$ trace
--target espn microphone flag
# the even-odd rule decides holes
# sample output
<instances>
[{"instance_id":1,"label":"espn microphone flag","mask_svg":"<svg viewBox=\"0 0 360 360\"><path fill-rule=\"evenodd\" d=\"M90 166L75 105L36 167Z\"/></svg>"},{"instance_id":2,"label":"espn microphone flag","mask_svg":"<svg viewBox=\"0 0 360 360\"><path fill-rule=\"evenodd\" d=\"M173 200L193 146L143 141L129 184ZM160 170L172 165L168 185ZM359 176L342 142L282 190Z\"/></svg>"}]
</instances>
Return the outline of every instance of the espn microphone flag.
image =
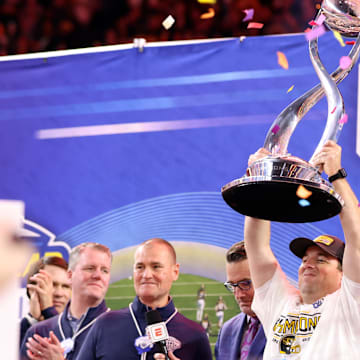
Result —
<instances>
[{"instance_id":1,"label":"espn microphone flag","mask_svg":"<svg viewBox=\"0 0 360 360\"><path fill-rule=\"evenodd\" d=\"M166 341L169 337L165 322L163 322L160 313L156 310L151 310L145 314L146 316L146 321L148 325L146 328L146 333L150 338L152 343L157 344L160 348L162 353L165 354L166 359L168 359L168 353L166 345Z\"/></svg>"},{"instance_id":2,"label":"espn microphone flag","mask_svg":"<svg viewBox=\"0 0 360 360\"><path fill-rule=\"evenodd\" d=\"M169 337L166 326L164 322L163 322L147 326L147 331L150 338L153 343L159 342L160 341L164 341L168 339Z\"/></svg>"}]
</instances>

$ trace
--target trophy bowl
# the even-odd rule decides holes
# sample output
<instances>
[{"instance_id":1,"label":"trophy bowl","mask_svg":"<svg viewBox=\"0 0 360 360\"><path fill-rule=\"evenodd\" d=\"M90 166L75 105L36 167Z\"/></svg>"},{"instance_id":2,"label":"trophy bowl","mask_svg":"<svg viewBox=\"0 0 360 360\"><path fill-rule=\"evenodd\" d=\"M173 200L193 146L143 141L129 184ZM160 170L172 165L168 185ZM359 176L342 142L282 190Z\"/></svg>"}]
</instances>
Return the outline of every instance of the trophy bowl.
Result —
<instances>
[{"instance_id":1,"label":"trophy bowl","mask_svg":"<svg viewBox=\"0 0 360 360\"><path fill-rule=\"evenodd\" d=\"M328 182L322 179L317 169L307 162L294 156L278 157L269 156L255 162L248 168L245 176L229 183L222 188L222 196L229 206L238 212L252 217L281 222L301 223L310 221L319 221L336 215L340 212L344 202ZM298 195L300 186L306 189L307 194L305 198Z\"/></svg>"},{"instance_id":2,"label":"trophy bowl","mask_svg":"<svg viewBox=\"0 0 360 360\"><path fill-rule=\"evenodd\" d=\"M345 69L338 67L331 75L327 72L320 59L319 55L317 38L310 40L309 45L310 58L320 81L318 85L311 89L294 101L283 110L273 123L266 136L264 148L269 151L270 155L253 163L248 167L245 175L223 186L221 190L223 198L230 207L244 215L272 221L297 223L318 221L327 219L338 214L341 210L344 203L340 196L329 182L321 177L320 171L311 163L314 156L328 140L337 141L343 126L342 118L345 114L343 99L337 86L350 72L358 58L360 53L360 0L324 0L315 22L321 15L325 16L324 22L330 31L336 31L347 37L358 37L348 56L351 60L350 66ZM287 148L290 138L298 123L305 115L325 94L328 104L328 117L322 137L309 162L288 154ZM300 186L305 189L306 197L302 197L298 190Z\"/></svg>"},{"instance_id":3,"label":"trophy bowl","mask_svg":"<svg viewBox=\"0 0 360 360\"><path fill-rule=\"evenodd\" d=\"M360 31L360 0L324 0L322 4L322 10L324 15L326 16L325 23L330 30L338 31L342 36L349 37L357 37Z\"/></svg>"}]
</instances>

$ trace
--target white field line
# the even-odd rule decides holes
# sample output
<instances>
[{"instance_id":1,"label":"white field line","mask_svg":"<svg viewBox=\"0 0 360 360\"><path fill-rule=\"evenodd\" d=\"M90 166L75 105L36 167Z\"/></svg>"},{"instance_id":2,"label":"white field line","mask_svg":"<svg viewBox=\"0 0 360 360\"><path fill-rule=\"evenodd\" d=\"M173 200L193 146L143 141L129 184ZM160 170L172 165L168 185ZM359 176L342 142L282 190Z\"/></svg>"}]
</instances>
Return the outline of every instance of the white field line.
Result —
<instances>
[{"instance_id":1,"label":"white field line","mask_svg":"<svg viewBox=\"0 0 360 360\"><path fill-rule=\"evenodd\" d=\"M115 300L128 299L132 299L135 297L133 296L106 296L106 300ZM194 297L192 298L196 299L196 294L175 294L177 295L172 295L173 298L186 297ZM218 293L216 294L207 294L206 297L210 297L227 296L234 296L230 293Z\"/></svg>"},{"instance_id":2,"label":"white field line","mask_svg":"<svg viewBox=\"0 0 360 360\"><path fill-rule=\"evenodd\" d=\"M201 284L208 285L218 285L222 283L218 282L204 282L200 283L188 282L174 282L173 286L179 286L194 285L201 286ZM110 285L109 288L112 288L133 287L133 283L129 284L118 284Z\"/></svg>"},{"instance_id":3,"label":"white field line","mask_svg":"<svg viewBox=\"0 0 360 360\"><path fill-rule=\"evenodd\" d=\"M197 309L196 307L190 308L183 308L179 307L178 309L180 312L183 311L196 311ZM215 311L215 308L213 307L205 307L204 310L211 311ZM228 310L234 310L234 308L228 308ZM226 309L225 312L227 311Z\"/></svg>"}]
</instances>

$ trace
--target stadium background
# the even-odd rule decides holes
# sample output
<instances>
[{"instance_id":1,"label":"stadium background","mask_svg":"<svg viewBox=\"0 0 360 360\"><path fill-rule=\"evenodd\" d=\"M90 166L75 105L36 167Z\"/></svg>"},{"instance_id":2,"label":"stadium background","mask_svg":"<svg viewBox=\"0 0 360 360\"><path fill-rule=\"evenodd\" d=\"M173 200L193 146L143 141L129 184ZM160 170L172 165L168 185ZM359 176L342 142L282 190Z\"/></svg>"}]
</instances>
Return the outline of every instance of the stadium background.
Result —
<instances>
[{"instance_id":1,"label":"stadium background","mask_svg":"<svg viewBox=\"0 0 360 360\"><path fill-rule=\"evenodd\" d=\"M64 39L57 33L36 38L37 28L50 23L42 10L52 2L41 1L43 7L33 16L28 12L37 1L13 1L1 3L0 47L2 55L107 44L115 45L75 50L0 57L0 117L3 129L0 134L1 198L22 199L26 204L26 226L40 235L34 241L37 250L28 264L47 254L60 254L66 257L69 249L83 241L99 241L110 247L114 254L114 269L108 297L111 308L125 307L133 296L130 279L132 258L130 254L139 243L151 237L162 237L175 244L183 274L173 290L175 303L185 315L195 319L196 292L201 283L205 283L208 296L206 306L211 322L215 325L214 308L217 297L226 293L222 283L225 279L224 253L229 246L243 237L243 216L232 211L221 199L220 187L245 173L248 155L262 145L266 134L276 116L293 100L319 82L310 63L304 34L276 36L251 36L277 33L303 31L314 14L314 9L290 30L291 19L282 12L273 12L261 30L248 30L242 20L244 16L242 7L231 7L227 14L236 14L235 31L217 32L215 24L222 13L216 7L216 17L208 22L200 22L199 17L208 7L196 9L191 32L181 30L179 18L173 30L167 32L160 25L160 16L155 16L156 30L143 29L126 33L124 38L112 37L79 40L81 32L72 32ZM338 141L343 146L343 164L356 193L360 193L360 164L356 149L356 136L358 70L358 65L340 86L349 118ZM296 281L298 261L286 248L290 240L300 235L313 237L321 233L330 233L343 237L339 222L337 218L313 224L273 224L272 246L289 279ZM322 100L304 119L298 127L289 145L289 152L305 159L310 157L324 129L327 111L326 101ZM321 57L330 73L337 67L340 57L348 53L349 46L342 47L330 32L319 39ZM187 39L234 36L226 39L162 43L149 43L150 40L178 40L180 35ZM224 298L229 308L225 315L225 320L239 311L230 293ZM131 44L134 36L144 36L148 41L143 49ZM280 67L276 53L282 51L289 63L289 70ZM79 2L56 1L68 5L72 14ZM309 2L281 1L285 6L305 4ZM247 7L267 2L260 1L246 1ZM154 20L145 9L146 19L153 25ZM78 20L65 17L65 31L70 22ZM79 15L91 9L82 5ZM20 316L27 306L23 300ZM3 5L17 4L9 10ZM18 32L14 31L13 22L17 23Z\"/></svg>"}]
</instances>

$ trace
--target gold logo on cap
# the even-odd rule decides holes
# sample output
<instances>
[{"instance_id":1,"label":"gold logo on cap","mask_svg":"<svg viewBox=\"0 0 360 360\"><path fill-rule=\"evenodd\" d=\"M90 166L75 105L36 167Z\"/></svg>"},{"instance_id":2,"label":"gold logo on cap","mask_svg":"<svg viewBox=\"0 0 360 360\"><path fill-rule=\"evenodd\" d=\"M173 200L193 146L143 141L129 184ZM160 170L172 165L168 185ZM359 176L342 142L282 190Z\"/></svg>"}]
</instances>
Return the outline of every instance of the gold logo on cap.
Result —
<instances>
[{"instance_id":1,"label":"gold logo on cap","mask_svg":"<svg viewBox=\"0 0 360 360\"><path fill-rule=\"evenodd\" d=\"M334 241L335 240L327 236L323 235L320 236L315 239L314 238L314 242L319 243L321 243L325 245L330 246Z\"/></svg>"}]
</instances>

